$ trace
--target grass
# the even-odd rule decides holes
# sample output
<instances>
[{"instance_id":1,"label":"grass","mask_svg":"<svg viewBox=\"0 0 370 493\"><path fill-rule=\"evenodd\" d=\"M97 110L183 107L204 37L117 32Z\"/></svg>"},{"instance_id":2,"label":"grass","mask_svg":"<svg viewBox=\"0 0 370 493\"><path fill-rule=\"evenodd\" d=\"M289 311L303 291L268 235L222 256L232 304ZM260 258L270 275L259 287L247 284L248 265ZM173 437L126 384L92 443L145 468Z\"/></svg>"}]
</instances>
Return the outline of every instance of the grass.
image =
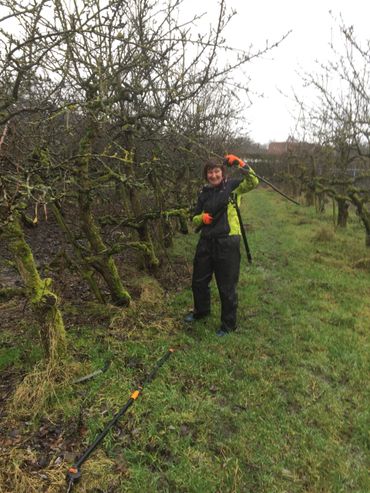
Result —
<instances>
[{"instance_id":1,"label":"grass","mask_svg":"<svg viewBox=\"0 0 370 493\"><path fill-rule=\"evenodd\" d=\"M216 290L212 284L213 302L212 316L191 326L182 323L182 317L192 305L190 282L174 294L166 294L151 282L150 287L156 296L150 296L115 317L110 326L96 328L75 326L69 329L69 339L73 346L73 358L80 361L79 371L87 373L101 367L106 359L112 360L107 373L83 385L67 383L54 400L51 417L64 423L64 436L70 438L64 449L78 456L128 398L131 392L170 346L176 351L127 414L83 467L83 476L75 492L167 492L206 493L211 492L292 493L369 492L369 353L370 336L368 331L370 286L368 270L359 268L358 262L370 256L364 245L364 234L356 218L352 216L347 230L333 230L331 214L318 216L311 208L294 206L267 190L256 190L246 196L243 215L251 227L248 235L254 263L250 266L243 255L239 291L239 330L220 340L214 333L219 324L219 305ZM39 491L63 491L61 478L71 461L56 465L54 456L47 469L49 480L43 480ZM184 255L191 262L197 235L177 237L172 256ZM12 357L18 365L21 355L15 349L2 364L6 366Z\"/></svg>"}]
</instances>

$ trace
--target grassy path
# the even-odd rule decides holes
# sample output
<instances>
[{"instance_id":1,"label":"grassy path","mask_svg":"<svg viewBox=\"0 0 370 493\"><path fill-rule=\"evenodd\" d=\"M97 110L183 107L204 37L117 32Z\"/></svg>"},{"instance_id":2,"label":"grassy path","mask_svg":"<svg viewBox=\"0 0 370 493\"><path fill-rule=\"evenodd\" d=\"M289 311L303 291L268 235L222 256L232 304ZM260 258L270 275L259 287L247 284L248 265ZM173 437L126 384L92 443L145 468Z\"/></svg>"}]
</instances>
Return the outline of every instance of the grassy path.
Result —
<instances>
[{"instance_id":1,"label":"grassy path","mask_svg":"<svg viewBox=\"0 0 370 493\"><path fill-rule=\"evenodd\" d=\"M138 407L136 422L139 437L124 455L130 478L129 485L121 485L122 491L215 492L369 492L370 486L367 470L369 463L369 329L370 274L351 267L354 262L366 254L360 226L353 220L348 231L333 234L330 216L318 218L313 210L288 204L275 194L259 190L248 195L248 208L243 214L250 225L249 240L255 262L249 267L244 254L240 283L239 331L220 340L213 335L218 323L218 302L214 305L212 318L191 328L181 324L181 316L191 304L191 289L186 289L170 301L171 313L179 313L179 327L169 339L178 349L170 364L148 392L146 403ZM181 238L177 248L192 256L195 237ZM161 348L167 341L159 337L150 343Z\"/></svg>"},{"instance_id":2,"label":"grassy path","mask_svg":"<svg viewBox=\"0 0 370 493\"><path fill-rule=\"evenodd\" d=\"M110 371L81 388L69 385L57 397L55 414L63 416L65 435L78 438L72 450L78 456L126 400L134 386L170 346L177 350L130 411L83 467L83 477L75 492L141 493L145 492L194 493L294 493L369 492L369 436L370 272L355 267L357 261L370 255L364 247L363 233L356 219L352 219L347 230L334 233L330 214L318 217L313 209L291 205L272 192L259 189L246 196L244 213L254 264L248 265L244 252L239 287L239 330L225 338L214 337L219 324L219 306L214 284L212 317L191 327L181 321L192 304L191 286L181 286L176 295L156 297L158 287L148 278L147 302L117 313L109 328L76 327L69 330L69 337L76 353L91 363L92 368L100 368L105 360L112 359ZM178 238L172 256L185 255L191 262L197 238L192 234ZM48 471L55 476L55 487L47 492L64 491L65 463Z\"/></svg>"}]
</instances>

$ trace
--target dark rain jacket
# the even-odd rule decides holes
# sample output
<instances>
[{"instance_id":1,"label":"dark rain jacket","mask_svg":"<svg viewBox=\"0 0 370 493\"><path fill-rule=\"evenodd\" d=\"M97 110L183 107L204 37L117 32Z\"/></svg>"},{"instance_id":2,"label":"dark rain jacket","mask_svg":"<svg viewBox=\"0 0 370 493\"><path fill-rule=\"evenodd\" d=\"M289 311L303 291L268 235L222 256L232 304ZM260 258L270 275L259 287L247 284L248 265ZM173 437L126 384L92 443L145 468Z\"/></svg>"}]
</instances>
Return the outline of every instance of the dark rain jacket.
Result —
<instances>
[{"instance_id":1,"label":"dark rain jacket","mask_svg":"<svg viewBox=\"0 0 370 493\"><path fill-rule=\"evenodd\" d=\"M241 200L241 195L255 188L259 182L252 169L250 168L250 172L242 178L223 179L220 185L216 187L205 185L199 195L192 220L194 225L201 228L201 237L205 238L222 237L241 234L240 227L235 206L230 203L232 193L237 201L239 207ZM209 225L204 225L202 221L202 214L205 212L211 214L215 220Z\"/></svg>"}]
</instances>

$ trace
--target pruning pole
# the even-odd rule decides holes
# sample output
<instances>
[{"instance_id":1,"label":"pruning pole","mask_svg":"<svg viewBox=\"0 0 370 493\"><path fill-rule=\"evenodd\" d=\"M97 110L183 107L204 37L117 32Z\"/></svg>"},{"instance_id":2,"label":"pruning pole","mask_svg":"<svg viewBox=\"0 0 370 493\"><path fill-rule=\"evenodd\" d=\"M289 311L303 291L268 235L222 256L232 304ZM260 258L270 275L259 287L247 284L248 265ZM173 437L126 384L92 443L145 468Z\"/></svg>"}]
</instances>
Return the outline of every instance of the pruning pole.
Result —
<instances>
[{"instance_id":1,"label":"pruning pole","mask_svg":"<svg viewBox=\"0 0 370 493\"><path fill-rule=\"evenodd\" d=\"M301 205L299 202L292 198L287 195L276 187L270 182L264 178L260 176L254 172L255 176L261 181L268 185L275 191L293 203L300 206ZM248 170L245 170L244 173L248 173ZM243 173L243 168L241 168L241 169Z\"/></svg>"},{"instance_id":2,"label":"pruning pole","mask_svg":"<svg viewBox=\"0 0 370 493\"><path fill-rule=\"evenodd\" d=\"M252 264L252 257L248 242L245 228L243 222L241 214L240 209L237 202L237 198L236 196L231 198L231 202L235 208L237 215L244 244L247 256L248 262L250 264Z\"/></svg>"},{"instance_id":3,"label":"pruning pole","mask_svg":"<svg viewBox=\"0 0 370 493\"><path fill-rule=\"evenodd\" d=\"M174 349L169 349L158 361L143 383L137 387L137 389L133 391L129 399L126 403L117 413L109 423L105 427L92 443L81 456L67 471L66 478L68 485L67 493L71 491L75 482L79 480L81 476L81 471L80 469L82 465L89 457L105 437L109 431L118 421L133 404L142 392L144 387L152 381L160 368L168 359L174 351Z\"/></svg>"}]
</instances>

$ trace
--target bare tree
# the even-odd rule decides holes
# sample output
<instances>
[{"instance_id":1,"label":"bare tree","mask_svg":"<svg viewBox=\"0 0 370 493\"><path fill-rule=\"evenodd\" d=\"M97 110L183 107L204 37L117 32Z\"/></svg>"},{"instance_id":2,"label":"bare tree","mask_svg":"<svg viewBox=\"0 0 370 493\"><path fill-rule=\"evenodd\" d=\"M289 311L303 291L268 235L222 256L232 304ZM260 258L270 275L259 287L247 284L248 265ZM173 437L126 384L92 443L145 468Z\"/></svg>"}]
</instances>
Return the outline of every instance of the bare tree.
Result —
<instances>
[{"instance_id":1,"label":"bare tree","mask_svg":"<svg viewBox=\"0 0 370 493\"><path fill-rule=\"evenodd\" d=\"M370 245L369 234L369 211L368 207L369 193L367 186L370 169L370 143L369 139L370 117L369 111L370 79L370 45L368 40L361 44L356 38L353 29L342 25L340 29L342 36L344 52L340 54L336 46L332 46L333 55L330 61L321 65L321 74L307 75L305 82L316 90L317 100L315 107L306 108L304 132L321 148L321 157L325 156L325 165L321 171L321 175L312 180L313 191L319 194L328 193L336 201L338 210L337 225L345 228L347 220L349 204L353 204L366 230L366 244Z\"/></svg>"}]
</instances>

